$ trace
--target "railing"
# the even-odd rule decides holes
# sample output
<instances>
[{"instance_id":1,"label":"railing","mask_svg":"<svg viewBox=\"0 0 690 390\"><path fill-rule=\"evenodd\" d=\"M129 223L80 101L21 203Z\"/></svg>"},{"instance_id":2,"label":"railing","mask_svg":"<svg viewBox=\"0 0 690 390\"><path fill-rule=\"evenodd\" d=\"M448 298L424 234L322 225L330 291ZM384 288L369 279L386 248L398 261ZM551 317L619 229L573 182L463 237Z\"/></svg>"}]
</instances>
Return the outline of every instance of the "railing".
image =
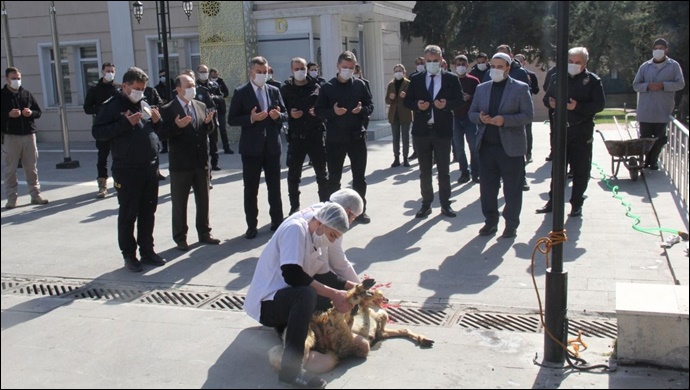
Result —
<instances>
[{"instance_id":1,"label":"railing","mask_svg":"<svg viewBox=\"0 0 690 390\"><path fill-rule=\"evenodd\" d=\"M689 180L690 170L688 165L689 137L688 129L679 121L671 116L671 122L668 129L668 142L661 156L661 160L663 167L667 172L684 204L686 213L688 210L688 188L690 184Z\"/></svg>"}]
</instances>

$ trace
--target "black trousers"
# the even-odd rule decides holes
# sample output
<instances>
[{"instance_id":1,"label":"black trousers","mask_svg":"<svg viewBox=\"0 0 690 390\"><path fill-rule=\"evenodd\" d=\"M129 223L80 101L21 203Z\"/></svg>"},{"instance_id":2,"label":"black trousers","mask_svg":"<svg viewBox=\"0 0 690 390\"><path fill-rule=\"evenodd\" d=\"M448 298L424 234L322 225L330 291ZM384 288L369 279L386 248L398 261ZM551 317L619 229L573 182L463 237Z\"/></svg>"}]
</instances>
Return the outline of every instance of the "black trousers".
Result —
<instances>
[{"instance_id":1,"label":"black trousers","mask_svg":"<svg viewBox=\"0 0 690 390\"><path fill-rule=\"evenodd\" d=\"M526 156L532 156L533 140L532 123L530 123L526 125L525 126L527 141L527 149Z\"/></svg>"},{"instance_id":2,"label":"black trousers","mask_svg":"<svg viewBox=\"0 0 690 390\"><path fill-rule=\"evenodd\" d=\"M108 178L107 164L107 160L110 153L111 147L111 141L102 141L96 140L96 146L98 151L97 158L97 170L98 178Z\"/></svg>"},{"instance_id":3,"label":"black trousers","mask_svg":"<svg viewBox=\"0 0 690 390\"><path fill-rule=\"evenodd\" d=\"M173 238L176 243L186 242L188 230L187 219L187 207L190 190L192 188L196 207L196 228L199 239L207 238L210 234L211 229L209 219L209 200L210 190L209 171L205 167L191 171L179 172L170 172L171 188L172 214L172 224Z\"/></svg>"},{"instance_id":4,"label":"black trousers","mask_svg":"<svg viewBox=\"0 0 690 390\"><path fill-rule=\"evenodd\" d=\"M503 193L505 201L502 215L506 222L506 228L517 229L520 223L520 215L523 195L522 186L525 174L524 156L511 157L506 154L502 145L482 143L479 150L479 154L481 170L480 191L480 198L482 210L487 225L497 226L499 221L498 200L498 195L502 180Z\"/></svg>"},{"instance_id":5,"label":"black trousers","mask_svg":"<svg viewBox=\"0 0 690 390\"><path fill-rule=\"evenodd\" d=\"M450 169L450 155L452 142L452 138L439 137L435 135L428 136L413 136L413 144L418 157L420 174L420 185L423 205L430 206L434 198L434 192L432 182L432 171L435 159L437 170L439 193L439 199L442 207L448 207L450 203L451 188L449 171Z\"/></svg>"},{"instance_id":6,"label":"black trousers","mask_svg":"<svg viewBox=\"0 0 690 390\"><path fill-rule=\"evenodd\" d=\"M328 196L337 191L341 188L341 180L345 157L349 157L351 167L353 182L352 188L361 196L364 202L364 210L366 210L366 195L367 185L365 175L367 160L367 154L366 137L358 138L346 143L326 143L326 156L330 190Z\"/></svg>"},{"instance_id":7,"label":"black trousers","mask_svg":"<svg viewBox=\"0 0 690 390\"><path fill-rule=\"evenodd\" d=\"M256 229L258 222L258 194L262 170L263 170L268 193L269 209L270 218L273 224L280 224L283 220L284 216L282 206L280 182L280 154L271 155L265 152L259 156L252 156L242 155L244 194L244 208L247 226L252 229Z\"/></svg>"},{"instance_id":8,"label":"black trousers","mask_svg":"<svg viewBox=\"0 0 690 390\"><path fill-rule=\"evenodd\" d=\"M265 326L282 328L286 326L285 345L281 365L281 375L288 378L293 377L300 371L304 354L304 347L307 336L310 321L314 312L328 309L331 301L324 297L318 296L315 289L309 286L298 286L285 288L276 292L273 300L266 300L261 303L261 314L260 323Z\"/></svg>"},{"instance_id":9,"label":"black trousers","mask_svg":"<svg viewBox=\"0 0 690 390\"><path fill-rule=\"evenodd\" d=\"M590 177L592 158L593 132L594 127L592 123L588 123L567 127L568 135L566 147L566 161L573 176L570 203L573 208L580 207L584 204L584 194L586 191ZM549 199L552 200L552 190L549 193ZM551 187L554 186L552 181Z\"/></svg>"},{"instance_id":10,"label":"black trousers","mask_svg":"<svg viewBox=\"0 0 690 390\"><path fill-rule=\"evenodd\" d=\"M654 165L658 164L658 158L668 140L666 133L667 123L646 123L640 122L640 138L655 138L657 139L648 153L645 158L645 165Z\"/></svg>"},{"instance_id":11,"label":"black trousers","mask_svg":"<svg viewBox=\"0 0 690 390\"><path fill-rule=\"evenodd\" d=\"M118 239L119 247L123 255L127 257L135 255L138 247L141 255L152 253L154 245L153 234L158 198L159 181L157 176L158 163L141 169L127 169L113 168L112 172L119 204L118 219ZM135 223L137 228L137 238L134 237Z\"/></svg>"},{"instance_id":12,"label":"black trousers","mask_svg":"<svg viewBox=\"0 0 690 390\"><path fill-rule=\"evenodd\" d=\"M230 149L226 125L227 126L226 119L227 121L226 114L226 110L218 110L219 127L218 131L219 131L222 143L222 146L225 152L228 152Z\"/></svg>"},{"instance_id":13,"label":"black trousers","mask_svg":"<svg viewBox=\"0 0 690 390\"><path fill-rule=\"evenodd\" d=\"M209 143L209 154L211 162L211 166L214 167L218 166L219 155L218 154L218 129L216 129L208 135Z\"/></svg>"},{"instance_id":14,"label":"black trousers","mask_svg":"<svg viewBox=\"0 0 690 390\"><path fill-rule=\"evenodd\" d=\"M326 169L326 156L324 140L324 135L321 131L316 134L311 134L303 136L295 135L291 135L287 153L288 179L288 192L291 208L300 208L300 195L301 193L299 189L305 157L309 155L311 161L315 172L318 189L319 200L323 202L327 201L329 196L328 185L328 177Z\"/></svg>"}]
</instances>

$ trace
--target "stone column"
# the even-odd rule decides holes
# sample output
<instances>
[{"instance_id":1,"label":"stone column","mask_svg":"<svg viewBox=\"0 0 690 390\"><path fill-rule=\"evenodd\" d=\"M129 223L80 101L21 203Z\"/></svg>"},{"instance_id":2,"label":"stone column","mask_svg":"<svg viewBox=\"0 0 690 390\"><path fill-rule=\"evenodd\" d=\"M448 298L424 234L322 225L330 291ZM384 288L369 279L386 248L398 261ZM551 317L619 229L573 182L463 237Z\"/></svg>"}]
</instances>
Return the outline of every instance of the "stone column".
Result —
<instances>
[{"instance_id":1,"label":"stone column","mask_svg":"<svg viewBox=\"0 0 690 390\"><path fill-rule=\"evenodd\" d=\"M321 71L322 75L327 81L336 76L337 70L337 61L338 57L342 52L341 15L320 15L321 31L320 39L321 57Z\"/></svg>"},{"instance_id":2,"label":"stone column","mask_svg":"<svg viewBox=\"0 0 690 390\"><path fill-rule=\"evenodd\" d=\"M199 35L201 63L217 69L230 90L231 97L234 89L248 81L248 70L249 60L257 54L257 36L256 25L252 17L253 1L201 1L199 5ZM231 143L239 140L240 128L228 126L228 135ZM229 109L230 98L225 101ZM227 122L227 118L220 118Z\"/></svg>"},{"instance_id":3,"label":"stone column","mask_svg":"<svg viewBox=\"0 0 690 390\"><path fill-rule=\"evenodd\" d=\"M385 90L386 86L384 78L383 57L384 50L383 46L382 27L382 23L375 21L373 22L365 22L363 29L363 48L365 55L366 61L363 65L364 73L365 77L369 80L371 89L374 107L374 111L370 117L371 121L386 120L385 99Z\"/></svg>"}]
</instances>

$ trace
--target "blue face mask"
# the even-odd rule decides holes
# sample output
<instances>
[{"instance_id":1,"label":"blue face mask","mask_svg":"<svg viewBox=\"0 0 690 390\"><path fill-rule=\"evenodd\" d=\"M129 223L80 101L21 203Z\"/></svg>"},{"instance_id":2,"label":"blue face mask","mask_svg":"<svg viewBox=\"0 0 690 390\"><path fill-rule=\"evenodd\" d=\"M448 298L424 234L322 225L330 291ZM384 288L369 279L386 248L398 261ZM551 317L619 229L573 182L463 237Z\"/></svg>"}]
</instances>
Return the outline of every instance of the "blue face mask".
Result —
<instances>
[{"instance_id":1,"label":"blue face mask","mask_svg":"<svg viewBox=\"0 0 690 390\"><path fill-rule=\"evenodd\" d=\"M440 63L438 62L427 62L426 65L426 70L431 74L436 75L440 70Z\"/></svg>"}]
</instances>

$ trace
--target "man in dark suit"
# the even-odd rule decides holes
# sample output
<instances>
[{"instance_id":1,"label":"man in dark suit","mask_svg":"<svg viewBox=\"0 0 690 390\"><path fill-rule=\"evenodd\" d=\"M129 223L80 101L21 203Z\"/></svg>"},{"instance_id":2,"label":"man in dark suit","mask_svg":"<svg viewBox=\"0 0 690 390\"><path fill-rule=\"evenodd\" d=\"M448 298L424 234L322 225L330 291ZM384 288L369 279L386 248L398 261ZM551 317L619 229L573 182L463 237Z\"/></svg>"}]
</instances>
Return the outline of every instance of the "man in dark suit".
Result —
<instances>
[{"instance_id":1,"label":"man in dark suit","mask_svg":"<svg viewBox=\"0 0 690 390\"><path fill-rule=\"evenodd\" d=\"M196 93L195 80L186 74L176 77L175 84L177 94L171 101L162 107L163 126L162 133L169 141L169 165L171 186L173 238L179 250L185 251L189 249L187 242L187 206L190 189L193 189L196 207L196 228L200 243L216 245L221 241L212 237L209 219L209 191L208 136L215 128L213 119L215 111L206 112L206 104L194 99Z\"/></svg>"},{"instance_id":2,"label":"man in dark suit","mask_svg":"<svg viewBox=\"0 0 690 390\"><path fill-rule=\"evenodd\" d=\"M506 221L506 226L502 236L506 238L514 237L520 222L519 218L522 204L522 185L525 173L524 157L527 147L525 126L533 120L533 106L528 84L514 79L508 75L511 69L512 59L507 54L498 52L492 57L490 75L491 81L480 84L477 88L469 112L469 117L472 122L478 125L477 142L481 170L480 193L482 212L485 218L485 225L480 229L479 234L486 236L496 233L499 220L498 203L498 193L502 179L505 201L505 206L502 214Z\"/></svg>"},{"instance_id":3,"label":"man in dark suit","mask_svg":"<svg viewBox=\"0 0 690 390\"><path fill-rule=\"evenodd\" d=\"M426 71L417 74L412 76L404 102L406 107L414 111L412 132L414 148L419 160L422 205L415 217L424 218L431 214L431 204L434 198L434 193L432 183L432 169L435 159L438 171L439 193L442 214L448 217L457 216L450 204L450 196L451 190L449 170L450 160L450 154L453 132L453 109L457 108L464 103L462 87L457 76L441 70L442 52L439 46L429 45L424 49L425 55Z\"/></svg>"},{"instance_id":4,"label":"man in dark suit","mask_svg":"<svg viewBox=\"0 0 690 390\"><path fill-rule=\"evenodd\" d=\"M271 221L270 230L275 232L284 219L280 186L280 160L281 150L280 133L283 124L287 119L287 112L278 88L266 84L266 76L268 72L268 62L264 57L259 56L250 59L250 81L234 90L228 113L228 124L232 126L242 126L239 144L239 152L242 156L244 191L244 207L247 226L245 237L251 239L256 238L258 219L258 193L262 169L263 170L267 187Z\"/></svg>"}]
</instances>

